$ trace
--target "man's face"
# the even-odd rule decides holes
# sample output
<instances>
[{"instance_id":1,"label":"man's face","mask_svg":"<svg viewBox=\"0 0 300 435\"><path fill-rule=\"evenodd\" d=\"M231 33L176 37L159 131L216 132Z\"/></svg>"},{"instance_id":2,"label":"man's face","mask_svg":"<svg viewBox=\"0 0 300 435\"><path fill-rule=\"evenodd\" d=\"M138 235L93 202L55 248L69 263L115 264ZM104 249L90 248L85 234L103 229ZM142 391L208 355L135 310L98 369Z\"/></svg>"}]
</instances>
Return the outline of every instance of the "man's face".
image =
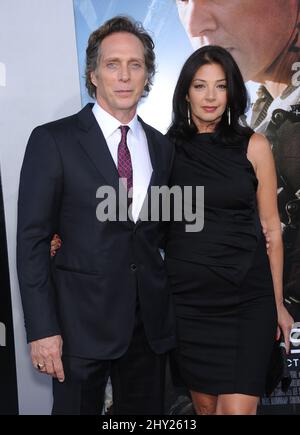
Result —
<instances>
[{"instance_id":1,"label":"man's face","mask_svg":"<svg viewBox=\"0 0 300 435\"><path fill-rule=\"evenodd\" d=\"M292 34L297 20L298 0L176 0L180 18L191 40L194 50L204 45L219 45L229 50L239 65L245 80L263 81L264 73L291 42Z\"/></svg>"},{"instance_id":2,"label":"man's face","mask_svg":"<svg viewBox=\"0 0 300 435\"><path fill-rule=\"evenodd\" d=\"M102 42L100 48L100 56L97 68L91 75L92 82L96 87L96 98L101 107L118 119L123 118L124 113L133 116L137 105L143 93L147 80L147 73L145 63L143 44L135 35L123 32L108 35Z\"/></svg>"}]
</instances>

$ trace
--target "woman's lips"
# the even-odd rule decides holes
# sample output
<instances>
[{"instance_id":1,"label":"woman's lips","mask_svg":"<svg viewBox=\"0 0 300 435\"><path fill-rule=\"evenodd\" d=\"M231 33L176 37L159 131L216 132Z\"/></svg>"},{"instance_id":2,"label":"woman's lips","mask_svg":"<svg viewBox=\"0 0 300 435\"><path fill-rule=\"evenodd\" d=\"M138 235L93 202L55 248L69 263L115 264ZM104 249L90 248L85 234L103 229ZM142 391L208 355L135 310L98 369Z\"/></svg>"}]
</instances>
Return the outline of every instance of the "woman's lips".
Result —
<instances>
[{"instance_id":1,"label":"woman's lips","mask_svg":"<svg viewBox=\"0 0 300 435\"><path fill-rule=\"evenodd\" d=\"M215 111L217 108L217 106L204 106L201 108L205 111L210 113Z\"/></svg>"}]
</instances>

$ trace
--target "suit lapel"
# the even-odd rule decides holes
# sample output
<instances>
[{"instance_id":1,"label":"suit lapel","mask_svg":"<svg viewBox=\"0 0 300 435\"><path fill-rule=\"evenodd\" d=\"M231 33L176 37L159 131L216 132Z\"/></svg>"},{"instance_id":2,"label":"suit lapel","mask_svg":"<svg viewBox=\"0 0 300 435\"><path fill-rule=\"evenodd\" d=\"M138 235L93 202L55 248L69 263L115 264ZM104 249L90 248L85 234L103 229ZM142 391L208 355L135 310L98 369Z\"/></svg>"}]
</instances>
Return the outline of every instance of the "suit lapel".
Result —
<instances>
[{"instance_id":1,"label":"suit lapel","mask_svg":"<svg viewBox=\"0 0 300 435\"><path fill-rule=\"evenodd\" d=\"M156 181L159 174L160 169L159 158L159 144L158 144L156 139L155 139L153 130L140 118L138 116L138 118L140 122L141 123L146 135L149 153L151 161L153 171L151 177L148 188L148 193L149 195L149 190L152 186L156 185Z\"/></svg>"},{"instance_id":2,"label":"suit lapel","mask_svg":"<svg viewBox=\"0 0 300 435\"><path fill-rule=\"evenodd\" d=\"M147 191L147 195L142 206L140 215L143 209L146 204L146 201L148 201L148 209L149 211L150 203L149 198L151 198L151 186L159 186L161 181L162 166L160 156L161 155L160 150L160 144L155 136L152 128L145 123L143 121L141 118L139 118L146 135L151 162L153 171L151 177L148 187ZM135 225L138 225L142 223L139 217Z\"/></svg>"},{"instance_id":3,"label":"suit lapel","mask_svg":"<svg viewBox=\"0 0 300 435\"><path fill-rule=\"evenodd\" d=\"M107 185L112 186L115 190L118 198L119 192L119 177L117 169L110 152L102 132L92 111L93 104L87 104L78 114L78 124L80 132L79 137L80 144L101 175L105 178ZM151 178L148 187L147 194L150 198L151 186L160 185L161 179L162 166L160 156L160 144L157 140L151 127L144 123L142 119L139 118L146 135L151 162L153 170ZM138 219L136 225L141 223L142 221ZM132 225L131 221L127 222Z\"/></svg>"},{"instance_id":4,"label":"suit lapel","mask_svg":"<svg viewBox=\"0 0 300 435\"><path fill-rule=\"evenodd\" d=\"M78 113L80 133L80 143L82 147L98 170L105 179L108 185L114 187L118 193L119 178L117 169L110 152L102 132L91 109L93 105L89 104Z\"/></svg>"},{"instance_id":5,"label":"suit lapel","mask_svg":"<svg viewBox=\"0 0 300 435\"><path fill-rule=\"evenodd\" d=\"M117 209L123 208L123 212L122 214L126 216L127 210L126 198L127 194L121 184L121 188L124 192L120 193L119 184L119 174L105 139L97 121L92 111L93 104L87 104L78 114L80 134L80 144L101 175L103 176L106 181L107 185L113 187L116 193L116 199L120 198L120 201L117 206ZM135 224L128 218L123 224L132 226Z\"/></svg>"}]
</instances>

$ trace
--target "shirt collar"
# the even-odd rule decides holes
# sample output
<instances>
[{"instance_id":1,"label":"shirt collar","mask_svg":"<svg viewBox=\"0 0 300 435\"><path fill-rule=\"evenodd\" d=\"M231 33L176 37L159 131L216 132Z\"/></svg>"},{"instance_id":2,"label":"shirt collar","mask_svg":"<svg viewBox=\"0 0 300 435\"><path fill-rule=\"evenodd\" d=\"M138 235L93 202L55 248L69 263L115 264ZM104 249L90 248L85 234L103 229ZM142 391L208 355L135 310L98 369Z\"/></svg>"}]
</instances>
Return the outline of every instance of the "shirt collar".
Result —
<instances>
[{"instance_id":1,"label":"shirt collar","mask_svg":"<svg viewBox=\"0 0 300 435\"><path fill-rule=\"evenodd\" d=\"M94 105L92 110L97 121L101 129L106 141L121 125L127 125L130 129L134 136L138 136L138 131L140 127L140 124L138 120L137 113L129 123L123 124L106 111L96 102Z\"/></svg>"}]
</instances>

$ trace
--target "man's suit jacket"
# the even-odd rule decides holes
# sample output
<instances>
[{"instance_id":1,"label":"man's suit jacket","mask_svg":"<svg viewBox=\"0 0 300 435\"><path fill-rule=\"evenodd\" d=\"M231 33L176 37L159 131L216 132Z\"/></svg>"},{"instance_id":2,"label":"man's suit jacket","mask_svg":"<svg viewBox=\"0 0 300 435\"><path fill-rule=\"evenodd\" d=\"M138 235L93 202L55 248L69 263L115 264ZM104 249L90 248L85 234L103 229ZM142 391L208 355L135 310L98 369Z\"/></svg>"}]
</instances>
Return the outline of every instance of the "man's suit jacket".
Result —
<instances>
[{"instance_id":1,"label":"man's suit jacket","mask_svg":"<svg viewBox=\"0 0 300 435\"><path fill-rule=\"evenodd\" d=\"M96 198L96 191L100 186L109 185L118 190L119 179L117 170L101 130L92 112L92 105L88 105L77 114L36 128L29 139L21 172L18 209L17 264L28 341L58 334L62 334L64 354L99 359L116 359L127 350L133 331L137 297L139 302L146 335L153 352L162 353L175 346L175 332L173 308L164 264L159 251L164 235L165 225L160 222L99 222L95 213L100 200ZM140 120L146 134L153 171L150 185L168 185L174 148L162 134ZM50 242L54 233L58 233L62 240L62 246L52 261L49 254Z\"/></svg>"}]
</instances>

